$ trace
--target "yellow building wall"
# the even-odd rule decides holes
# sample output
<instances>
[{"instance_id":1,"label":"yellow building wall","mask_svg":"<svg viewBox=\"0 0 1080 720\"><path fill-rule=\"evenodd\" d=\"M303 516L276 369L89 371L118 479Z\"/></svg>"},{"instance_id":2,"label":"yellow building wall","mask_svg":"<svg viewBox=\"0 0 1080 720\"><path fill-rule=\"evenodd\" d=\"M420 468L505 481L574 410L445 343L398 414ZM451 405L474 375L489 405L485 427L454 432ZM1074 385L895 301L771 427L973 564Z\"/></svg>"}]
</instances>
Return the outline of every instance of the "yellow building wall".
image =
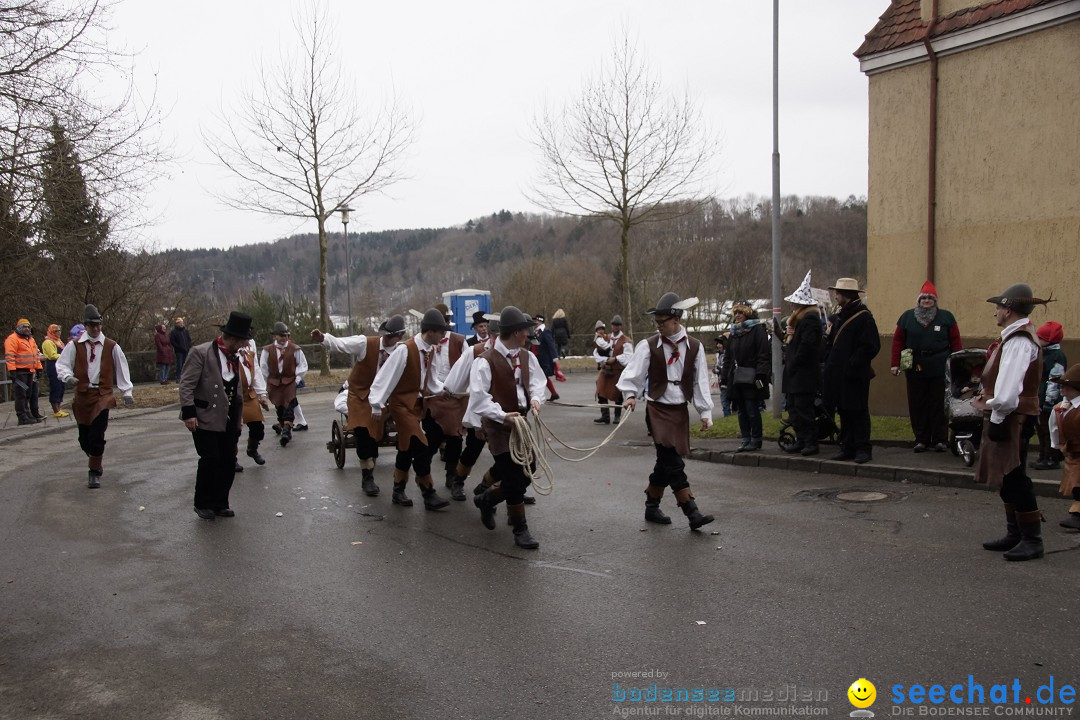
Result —
<instances>
[{"instance_id":1,"label":"yellow building wall","mask_svg":"<svg viewBox=\"0 0 1080 720\"><path fill-rule=\"evenodd\" d=\"M1080 300L1077 256L1080 249L1080 21L1063 25L939 58L939 76L935 279L942 307L952 311L968 344L983 345L997 334L991 307L984 300L1016 282L1028 282L1039 296L1053 295L1060 300L1032 314L1036 326L1050 319L1063 323L1067 338L1080 338ZM875 365L880 380L888 367L888 343L896 318L914 303L915 295L926 278L926 235L929 66L927 62L869 76L868 302L883 335L883 350ZM903 383L875 383L873 402L879 412L903 411Z\"/></svg>"}]
</instances>

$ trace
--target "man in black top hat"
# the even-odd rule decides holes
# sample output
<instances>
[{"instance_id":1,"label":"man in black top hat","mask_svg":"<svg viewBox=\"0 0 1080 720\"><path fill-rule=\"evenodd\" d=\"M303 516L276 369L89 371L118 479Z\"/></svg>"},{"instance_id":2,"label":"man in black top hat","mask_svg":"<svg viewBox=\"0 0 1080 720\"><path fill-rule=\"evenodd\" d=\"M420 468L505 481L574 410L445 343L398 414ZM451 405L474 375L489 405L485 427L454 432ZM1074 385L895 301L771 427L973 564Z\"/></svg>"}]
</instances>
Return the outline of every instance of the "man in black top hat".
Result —
<instances>
[{"instance_id":1,"label":"man in black top hat","mask_svg":"<svg viewBox=\"0 0 1080 720\"><path fill-rule=\"evenodd\" d=\"M195 448L199 456L194 497L194 509L200 518L211 521L217 516L232 517L235 513L230 507L229 496L235 473L238 441L242 429L243 399L240 389L240 360L238 353L252 337L251 330L252 317L233 310L217 339L192 348L183 368L179 389L182 420L192 435Z\"/></svg>"},{"instance_id":2,"label":"man in black top hat","mask_svg":"<svg viewBox=\"0 0 1080 720\"><path fill-rule=\"evenodd\" d=\"M670 487L692 530L714 521L713 516L700 513L687 479L683 458L690 455L688 403L692 403L699 414L703 431L711 425L713 404L711 397L706 354L702 344L687 333L680 321L684 311L697 303L696 299L682 300L674 292L667 292L647 313L653 315L658 332L637 345L617 384L617 388L624 396L624 408L633 411L646 386L649 400L646 409L656 451L656 461L646 489L645 521L668 525L672 521L659 507L665 488Z\"/></svg>"},{"instance_id":3,"label":"man in black top hat","mask_svg":"<svg viewBox=\"0 0 1080 720\"><path fill-rule=\"evenodd\" d=\"M1034 297L1030 285L1018 283L986 301L995 305L995 322L1001 329L1001 339L990 346L981 379L981 393L973 401L973 407L984 411L984 421L975 480L998 489L1006 511L1006 534L1000 539L983 543L984 550L1004 551L1005 560L1022 561L1044 557L1041 535L1041 517L1031 479L1026 475L1028 443L1034 432L1039 409L1038 391L1041 378L1041 350L1034 327L1028 318L1036 305L1050 302Z\"/></svg>"},{"instance_id":4,"label":"man in black top hat","mask_svg":"<svg viewBox=\"0 0 1080 720\"><path fill-rule=\"evenodd\" d=\"M489 322L484 311L479 310L473 313L471 327L475 333L467 339L467 345L472 346L487 341L489 332Z\"/></svg>"},{"instance_id":5,"label":"man in black top hat","mask_svg":"<svg viewBox=\"0 0 1080 720\"><path fill-rule=\"evenodd\" d=\"M105 440L109 417L109 410L116 407L113 391L114 386L121 391L124 403L128 405L133 403L132 391L133 387L126 357L118 344L105 336L102 330L102 317L95 305L87 304L84 310L85 331L77 340L66 345L57 362L57 374L59 379L76 390L72 408L78 426L80 447L88 457L88 488L95 489L100 487Z\"/></svg>"}]
</instances>

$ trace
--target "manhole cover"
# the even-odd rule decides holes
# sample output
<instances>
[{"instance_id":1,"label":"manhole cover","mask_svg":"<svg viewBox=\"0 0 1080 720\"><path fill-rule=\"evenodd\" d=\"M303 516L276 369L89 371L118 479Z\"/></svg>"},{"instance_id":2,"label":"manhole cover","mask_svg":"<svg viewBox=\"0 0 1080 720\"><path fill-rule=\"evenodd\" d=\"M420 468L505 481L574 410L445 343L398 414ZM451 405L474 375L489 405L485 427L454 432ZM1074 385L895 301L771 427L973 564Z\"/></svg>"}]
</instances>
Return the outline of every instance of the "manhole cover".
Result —
<instances>
[{"instance_id":1,"label":"manhole cover","mask_svg":"<svg viewBox=\"0 0 1080 720\"><path fill-rule=\"evenodd\" d=\"M837 500L848 502L876 502L888 499L890 497L886 494L881 492L867 491L849 491L839 493L834 496Z\"/></svg>"}]
</instances>

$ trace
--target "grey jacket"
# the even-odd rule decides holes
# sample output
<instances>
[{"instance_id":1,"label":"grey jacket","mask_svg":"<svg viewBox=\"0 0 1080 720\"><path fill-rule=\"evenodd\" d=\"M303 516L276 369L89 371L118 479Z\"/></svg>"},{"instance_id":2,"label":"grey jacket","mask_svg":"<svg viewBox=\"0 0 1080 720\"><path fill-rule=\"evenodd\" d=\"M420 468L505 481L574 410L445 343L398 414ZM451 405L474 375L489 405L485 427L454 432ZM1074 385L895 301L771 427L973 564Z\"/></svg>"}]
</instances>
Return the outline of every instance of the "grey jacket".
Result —
<instances>
[{"instance_id":1,"label":"grey jacket","mask_svg":"<svg viewBox=\"0 0 1080 720\"><path fill-rule=\"evenodd\" d=\"M184 365L179 386L179 395L181 407L181 421L193 417L197 418L200 430L215 432L224 432L228 429L238 433L241 429L243 400L239 385L231 401L236 407L230 412L230 402L221 373L221 367L215 341L192 347ZM230 415L235 419L230 426Z\"/></svg>"}]
</instances>

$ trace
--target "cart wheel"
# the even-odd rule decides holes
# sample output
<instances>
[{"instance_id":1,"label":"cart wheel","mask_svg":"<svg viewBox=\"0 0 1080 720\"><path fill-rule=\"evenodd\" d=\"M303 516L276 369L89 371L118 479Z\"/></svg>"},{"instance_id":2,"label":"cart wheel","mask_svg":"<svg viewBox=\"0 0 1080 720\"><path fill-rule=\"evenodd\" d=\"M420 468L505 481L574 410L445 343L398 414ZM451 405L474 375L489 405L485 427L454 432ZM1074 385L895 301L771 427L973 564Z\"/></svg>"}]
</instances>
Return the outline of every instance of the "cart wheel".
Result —
<instances>
[{"instance_id":1,"label":"cart wheel","mask_svg":"<svg viewBox=\"0 0 1080 720\"><path fill-rule=\"evenodd\" d=\"M786 451L790 447L794 446L797 441L796 437L792 431L785 429L780 432L777 441L781 450Z\"/></svg>"},{"instance_id":2,"label":"cart wheel","mask_svg":"<svg viewBox=\"0 0 1080 720\"><path fill-rule=\"evenodd\" d=\"M339 421L334 420L331 432L334 458L337 466L340 469L344 467L346 458L346 449L341 427Z\"/></svg>"},{"instance_id":3,"label":"cart wheel","mask_svg":"<svg viewBox=\"0 0 1080 720\"><path fill-rule=\"evenodd\" d=\"M960 446L963 441L962 440L958 440L954 437L949 444L949 448L951 452L954 456L959 456L961 451Z\"/></svg>"},{"instance_id":4,"label":"cart wheel","mask_svg":"<svg viewBox=\"0 0 1080 720\"><path fill-rule=\"evenodd\" d=\"M966 467L970 467L973 465L976 457L976 450L974 445L970 439L964 439L958 442L960 454L963 458Z\"/></svg>"}]
</instances>

